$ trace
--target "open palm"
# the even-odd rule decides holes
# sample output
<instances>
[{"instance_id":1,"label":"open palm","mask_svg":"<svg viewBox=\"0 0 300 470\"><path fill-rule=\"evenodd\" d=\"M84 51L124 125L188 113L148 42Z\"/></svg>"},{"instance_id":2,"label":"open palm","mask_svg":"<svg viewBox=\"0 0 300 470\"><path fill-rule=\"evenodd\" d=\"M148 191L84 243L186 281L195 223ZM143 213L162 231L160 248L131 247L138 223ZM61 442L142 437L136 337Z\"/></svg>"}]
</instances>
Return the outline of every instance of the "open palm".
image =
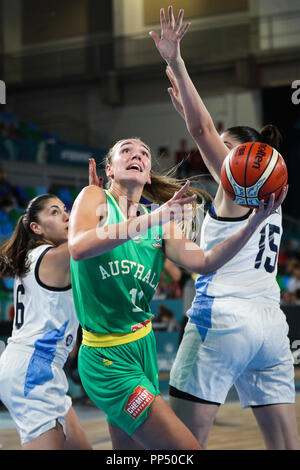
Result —
<instances>
[{"instance_id":1,"label":"open palm","mask_svg":"<svg viewBox=\"0 0 300 470\"><path fill-rule=\"evenodd\" d=\"M169 18L169 22L167 22L164 9L160 9L161 34L161 38L157 33L153 31L149 33L154 41L157 48L164 60L169 61L173 59L177 59L180 55L180 42L183 37L188 29L191 23L187 23L183 28L182 23L183 18L184 10L180 10L177 21L175 22L172 5L168 8Z\"/></svg>"}]
</instances>

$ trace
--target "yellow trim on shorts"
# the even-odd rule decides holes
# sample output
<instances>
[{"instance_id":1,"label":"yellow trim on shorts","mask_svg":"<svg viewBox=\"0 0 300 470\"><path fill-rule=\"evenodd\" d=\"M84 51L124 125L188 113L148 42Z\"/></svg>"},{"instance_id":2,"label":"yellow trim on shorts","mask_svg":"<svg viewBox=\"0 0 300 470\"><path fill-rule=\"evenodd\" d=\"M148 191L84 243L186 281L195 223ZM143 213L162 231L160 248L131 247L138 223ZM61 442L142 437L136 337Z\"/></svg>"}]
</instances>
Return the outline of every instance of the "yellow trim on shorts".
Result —
<instances>
[{"instance_id":1,"label":"yellow trim on shorts","mask_svg":"<svg viewBox=\"0 0 300 470\"><path fill-rule=\"evenodd\" d=\"M123 344L129 343L140 339L144 337L149 334L152 330L152 323L150 322L145 326L133 332L126 334L119 333L111 334L102 334L92 333L82 329L82 344L86 346L93 347L106 347L117 346Z\"/></svg>"}]
</instances>

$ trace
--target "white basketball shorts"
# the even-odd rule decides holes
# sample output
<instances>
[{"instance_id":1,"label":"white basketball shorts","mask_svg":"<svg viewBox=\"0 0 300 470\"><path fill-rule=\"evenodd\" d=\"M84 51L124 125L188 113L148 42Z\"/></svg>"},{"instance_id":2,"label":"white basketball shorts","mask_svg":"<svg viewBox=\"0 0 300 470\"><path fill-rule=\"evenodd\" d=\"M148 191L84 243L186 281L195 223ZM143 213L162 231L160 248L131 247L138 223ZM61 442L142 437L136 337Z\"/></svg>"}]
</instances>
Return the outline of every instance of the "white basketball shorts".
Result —
<instances>
[{"instance_id":1,"label":"white basketball shorts","mask_svg":"<svg viewBox=\"0 0 300 470\"><path fill-rule=\"evenodd\" d=\"M68 381L62 368L64 364L59 364L56 359L52 361L45 357L40 356L34 353L34 349L11 343L6 348L0 358L0 398L9 411L11 416L15 423L21 439L22 444L31 441L47 431L55 427L57 421L62 425L66 436L66 416L72 404L71 398L66 395L68 388Z\"/></svg>"},{"instance_id":2,"label":"white basketball shorts","mask_svg":"<svg viewBox=\"0 0 300 470\"><path fill-rule=\"evenodd\" d=\"M207 311L201 315L201 311L192 313L191 317L185 328L185 332L170 374L170 385L181 391L207 401L223 404L230 389L234 384L236 388L243 408L262 405L285 403L295 403L294 366L288 336L288 326L285 315L277 305L265 304L258 299L253 301L232 298L230 299L215 299L211 307L211 311L208 318Z\"/></svg>"}]
</instances>

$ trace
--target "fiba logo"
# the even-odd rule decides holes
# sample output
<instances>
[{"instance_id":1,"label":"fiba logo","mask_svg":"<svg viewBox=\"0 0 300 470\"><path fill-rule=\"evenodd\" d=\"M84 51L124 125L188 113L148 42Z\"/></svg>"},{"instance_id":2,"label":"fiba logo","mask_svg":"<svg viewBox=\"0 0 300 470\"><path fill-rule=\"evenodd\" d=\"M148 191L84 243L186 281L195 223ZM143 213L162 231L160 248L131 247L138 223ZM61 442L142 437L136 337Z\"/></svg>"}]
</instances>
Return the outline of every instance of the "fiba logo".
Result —
<instances>
[{"instance_id":1,"label":"fiba logo","mask_svg":"<svg viewBox=\"0 0 300 470\"><path fill-rule=\"evenodd\" d=\"M6 86L4 81L0 80L0 104L6 104Z\"/></svg>"},{"instance_id":2,"label":"fiba logo","mask_svg":"<svg viewBox=\"0 0 300 470\"><path fill-rule=\"evenodd\" d=\"M295 80L292 84L292 88L296 90L292 95L292 103L295 105L299 105L300 103L300 80Z\"/></svg>"}]
</instances>

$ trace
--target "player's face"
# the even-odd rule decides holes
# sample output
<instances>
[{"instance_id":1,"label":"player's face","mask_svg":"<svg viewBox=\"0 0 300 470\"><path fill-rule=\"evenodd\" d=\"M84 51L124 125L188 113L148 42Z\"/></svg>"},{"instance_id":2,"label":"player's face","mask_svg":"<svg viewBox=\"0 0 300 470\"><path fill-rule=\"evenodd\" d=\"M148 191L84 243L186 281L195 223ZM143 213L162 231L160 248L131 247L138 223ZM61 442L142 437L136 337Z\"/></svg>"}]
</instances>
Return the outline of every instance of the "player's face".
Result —
<instances>
[{"instance_id":1,"label":"player's face","mask_svg":"<svg viewBox=\"0 0 300 470\"><path fill-rule=\"evenodd\" d=\"M243 142L238 141L237 139L233 138L229 132L224 132L220 137L229 150L230 151L235 147L241 144Z\"/></svg>"},{"instance_id":2,"label":"player's face","mask_svg":"<svg viewBox=\"0 0 300 470\"><path fill-rule=\"evenodd\" d=\"M58 245L68 240L68 234L69 214L63 202L56 198L52 198L47 201L45 206L43 210L39 212L38 217L39 219L39 223L32 222L30 225L32 230L36 233L43 236L43 237L56 245Z\"/></svg>"},{"instance_id":3,"label":"player's face","mask_svg":"<svg viewBox=\"0 0 300 470\"><path fill-rule=\"evenodd\" d=\"M149 147L141 141L133 139L129 139L121 142L116 148L110 165L106 167L107 176L116 182L125 182L138 183L144 186L146 183L150 183L151 159L151 153Z\"/></svg>"}]
</instances>

